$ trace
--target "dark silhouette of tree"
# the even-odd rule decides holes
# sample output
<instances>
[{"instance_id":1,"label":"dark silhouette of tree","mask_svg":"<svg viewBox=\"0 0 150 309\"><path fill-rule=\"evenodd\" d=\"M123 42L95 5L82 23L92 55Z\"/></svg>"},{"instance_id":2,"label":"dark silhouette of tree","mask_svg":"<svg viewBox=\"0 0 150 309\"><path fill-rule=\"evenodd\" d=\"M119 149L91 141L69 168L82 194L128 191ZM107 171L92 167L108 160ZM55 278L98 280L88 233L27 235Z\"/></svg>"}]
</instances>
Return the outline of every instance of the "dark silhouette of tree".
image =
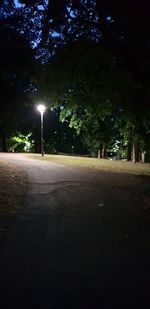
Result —
<instances>
[{"instance_id":1,"label":"dark silhouette of tree","mask_svg":"<svg viewBox=\"0 0 150 309\"><path fill-rule=\"evenodd\" d=\"M1 137L1 147L3 151L7 151L7 138L19 121L19 114L24 102L27 101L27 93L30 89L31 77L30 78L33 56L33 52L30 46L28 40L24 36L20 34L14 26L13 22L12 9L12 3L10 0L10 6L7 7L7 11L4 15L3 8L1 6L0 23L0 39L1 43L0 58L0 77L1 99L0 127Z\"/></svg>"}]
</instances>

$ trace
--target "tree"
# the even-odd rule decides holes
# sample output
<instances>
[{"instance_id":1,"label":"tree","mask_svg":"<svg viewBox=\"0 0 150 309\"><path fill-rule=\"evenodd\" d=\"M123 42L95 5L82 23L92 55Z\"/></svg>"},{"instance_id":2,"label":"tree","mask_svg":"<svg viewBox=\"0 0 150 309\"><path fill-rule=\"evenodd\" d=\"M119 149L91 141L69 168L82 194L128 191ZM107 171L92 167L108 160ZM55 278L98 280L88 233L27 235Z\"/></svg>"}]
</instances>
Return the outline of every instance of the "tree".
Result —
<instances>
[{"instance_id":1,"label":"tree","mask_svg":"<svg viewBox=\"0 0 150 309\"><path fill-rule=\"evenodd\" d=\"M116 111L121 115L121 121L116 117L114 122L123 136L127 136L129 146L132 142L132 153L133 161L137 160L137 152L143 138L143 132L146 132L147 115L149 112L149 72L150 68L149 55L150 23L147 5L136 1L136 6L134 1L131 2L127 1L119 4L118 1L104 1L92 0L86 1L82 0L65 0L61 1L55 0L51 1L37 0L32 1L24 0L19 2L25 4L20 8L15 10L15 27L19 32L16 21L19 21L20 29L25 38L29 40L30 46L34 46L37 62L37 75L34 79L41 93L48 97L49 101L57 105L61 105L65 106L65 111L69 113L71 107L72 116L76 117L76 111L81 108L85 111L91 108L91 118L98 114L109 122L109 116ZM86 121L90 123L90 116Z\"/></svg>"},{"instance_id":2,"label":"tree","mask_svg":"<svg viewBox=\"0 0 150 309\"><path fill-rule=\"evenodd\" d=\"M78 93L80 101L84 104L86 94L88 98L89 104L93 105L93 100L90 100L89 94L92 88L93 96L98 102L103 93L111 102L117 91L118 93L117 104L124 113L124 121L129 124L125 126L129 130L128 135L133 135L129 138L132 142L132 152L133 162L137 161L137 146L140 132L139 128L145 117L143 111L149 111L148 103L149 97L148 85L150 64L149 61L149 38L150 38L148 8L136 2L136 10L134 0L132 4L128 1L120 5L116 2L106 1L105 3L97 1L89 1L90 5L93 5L94 11L92 15L92 23L88 15L91 8L87 7L85 1L71 1L72 18L70 16L72 27L75 21L82 23L82 29L85 29L85 25L90 24L90 30L88 34L97 29L97 35L96 39L100 49L109 52L110 58L115 64L114 72L120 71L120 82L113 87L115 81L109 73L108 66L104 64L107 79L103 79L101 92L99 86L99 98L93 88L94 83L91 83L91 79L87 76L83 78L82 72L87 73L86 65L84 66L84 59L77 54L77 58L80 64L80 58L84 68L82 71L81 66L76 65L75 70L78 74L76 77L77 86L73 88L71 83L64 87L64 78L61 84L64 89L64 100L68 97L68 102L73 102L77 104L76 96ZM67 1L63 1L64 8L61 12L61 18L58 13L59 22L64 25L65 19L66 9ZM78 41L72 29L71 43L73 38L75 42ZM95 75L96 83L101 81L100 74ZM78 29L78 37L83 37L83 32ZM59 3L57 3L57 13L58 9ZM55 20L56 16L54 13L53 17ZM89 34L90 40L93 37ZM66 63L66 56L63 62ZM107 85L110 85L109 92ZM97 57L95 63L98 64ZM93 69L93 64L89 67ZM61 64L58 59L59 66ZM121 86L125 83L125 87ZM57 73L57 66L55 66L56 70ZM126 79L123 78L126 74ZM118 92L118 85L120 88ZM67 91L70 92L68 96ZM99 106L101 111L101 104ZM90 76L92 75L91 69ZM83 17L81 22L81 16ZM84 91L84 100L83 98Z\"/></svg>"},{"instance_id":3,"label":"tree","mask_svg":"<svg viewBox=\"0 0 150 309\"><path fill-rule=\"evenodd\" d=\"M32 68L33 52L31 48L27 39L23 35L19 34L17 29L14 26L12 13L11 15L12 5L9 6L10 11L4 12L3 6L1 7L0 22L0 39L2 43L0 53L0 70L1 100L2 104L1 108L0 121L1 147L3 151L7 151L7 138L12 132L17 125L17 119L19 118L20 112L24 102L28 101L27 92L32 88L30 87L31 81L30 75Z\"/></svg>"}]
</instances>

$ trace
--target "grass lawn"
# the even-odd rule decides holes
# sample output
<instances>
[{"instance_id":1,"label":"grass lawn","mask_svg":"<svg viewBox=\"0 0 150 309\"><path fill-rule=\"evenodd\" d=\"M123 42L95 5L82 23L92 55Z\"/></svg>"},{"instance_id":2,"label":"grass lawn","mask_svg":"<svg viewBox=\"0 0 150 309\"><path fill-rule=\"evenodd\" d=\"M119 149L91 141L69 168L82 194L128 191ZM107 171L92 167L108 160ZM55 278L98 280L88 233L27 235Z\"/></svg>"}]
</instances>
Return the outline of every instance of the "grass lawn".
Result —
<instances>
[{"instance_id":1,"label":"grass lawn","mask_svg":"<svg viewBox=\"0 0 150 309\"><path fill-rule=\"evenodd\" d=\"M124 161L110 160L93 158L79 157L74 156L58 155L47 155L47 154L42 157L40 154L29 154L27 155L31 158L49 161L61 164L72 166L84 167L89 168L108 171L126 173L140 175L145 175L150 176L150 164L148 163L138 163L134 164L131 162Z\"/></svg>"}]
</instances>

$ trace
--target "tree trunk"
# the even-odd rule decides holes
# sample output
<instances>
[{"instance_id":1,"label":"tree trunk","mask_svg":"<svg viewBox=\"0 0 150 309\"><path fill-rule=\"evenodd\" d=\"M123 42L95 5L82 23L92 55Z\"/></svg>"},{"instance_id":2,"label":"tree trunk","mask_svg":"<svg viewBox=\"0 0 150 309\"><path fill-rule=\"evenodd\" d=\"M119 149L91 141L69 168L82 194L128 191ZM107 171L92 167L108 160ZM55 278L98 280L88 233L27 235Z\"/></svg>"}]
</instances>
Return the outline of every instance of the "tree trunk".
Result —
<instances>
[{"instance_id":1,"label":"tree trunk","mask_svg":"<svg viewBox=\"0 0 150 309\"><path fill-rule=\"evenodd\" d=\"M145 151L142 151L141 155L142 159L143 164L145 161Z\"/></svg>"},{"instance_id":2,"label":"tree trunk","mask_svg":"<svg viewBox=\"0 0 150 309\"><path fill-rule=\"evenodd\" d=\"M6 137L4 132L1 133L2 141L2 152L7 152L7 146Z\"/></svg>"},{"instance_id":3,"label":"tree trunk","mask_svg":"<svg viewBox=\"0 0 150 309\"><path fill-rule=\"evenodd\" d=\"M131 141L128 142L127 156L127 160L130 161L131 161L131 151L132 153L131 145Z\"/></svg>"},{"instance_id":4,"label":"tree trunk","mask_svg":"<svg viewBox=\"0 0 150 309\"><path fill-rule=\"evenodd\" d=\"M136 162L139 162L140 160L140 154L138 142L136 142ZM136 136L136 138L137 138L137 137Z\"/></svg>"},{"instance_id":5,"label":"tree trunk","mask_svg":"<svg viewBox=\"0 0 150 309\"><path fill-rule=\"evenodd\" d=\"M98 153L97 157L100 158L101 158L101 151L99 147L98 152Z\"/></svg>"},{"instance_id":6,"label":"tree trunk","mask_svg":"<svg viewBox=\"0 0 150 309\"><path fill-rule=\"evenodd\" d=\"M133 163L136 163L138 161L138 157L137 144L137 139L138 141L137 135L135 131L135 126L132 131L132 159Z\"/></svg>"},{"instance_id":7,"label":"tree trunk","mask_svg":"<svg viewBox=\"0 0 150 309\"><path fill-rule=\"evenodd\" d=\"M104 145L100 145L98 151L98 158L104 158L105 154Z\"/></svg>"},{"instance_id":8,"label":"tree trunk","mask_svg":"<svg viewBox=\"0 0 150 309\"><path fill-rule=\"evenodd\" d=\"M136 149L135 140L133 140L132 149L132 159L133 163L136 163Z\"/></svg>"}]
</instances>

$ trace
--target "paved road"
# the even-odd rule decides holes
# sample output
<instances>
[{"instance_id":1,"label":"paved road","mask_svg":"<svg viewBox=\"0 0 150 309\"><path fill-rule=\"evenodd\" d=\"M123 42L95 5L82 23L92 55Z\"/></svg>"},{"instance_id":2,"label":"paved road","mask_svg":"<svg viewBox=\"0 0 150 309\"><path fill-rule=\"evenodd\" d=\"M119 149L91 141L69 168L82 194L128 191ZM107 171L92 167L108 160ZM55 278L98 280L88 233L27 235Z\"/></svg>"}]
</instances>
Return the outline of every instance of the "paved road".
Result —
<instances>
[{"instance_id":1,"label":"paved road","mask_svg":"<svg viewBox=\"0 0 150 309\"><path fill-rule=\"evenodd\" d=\"M147 190L149 186L148 181L134 176L122 175L65 166L46 161L34 160L18 154L0 154L0 158L4 158L22 168L28 176L28 190L25 201L12 224L9 236L1 245L0 264L0 298L1 308L8 308L12 305L16 308L83 308L110 308L114 306L122 308L134 308L147 302L150 285L150 222L149 213L146 223L139 197L143 189Z\"/></svg>"}]
</instances>

